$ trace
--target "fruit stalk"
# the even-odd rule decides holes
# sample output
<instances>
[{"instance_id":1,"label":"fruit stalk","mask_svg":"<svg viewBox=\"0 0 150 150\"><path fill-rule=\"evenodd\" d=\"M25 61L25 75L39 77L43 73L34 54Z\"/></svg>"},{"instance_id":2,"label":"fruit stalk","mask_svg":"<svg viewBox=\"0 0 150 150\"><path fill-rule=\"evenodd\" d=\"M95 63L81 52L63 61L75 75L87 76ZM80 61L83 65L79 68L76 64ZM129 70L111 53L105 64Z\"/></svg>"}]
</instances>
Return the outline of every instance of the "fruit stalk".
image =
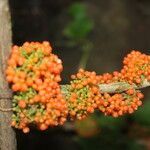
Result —
<instances>
[{"instance_id":1,"label":"fruit stalk","mask_svg":"<svg viewBox=\"0 0 150 150\"><path fill-rule=\"evenodd\" d=\"M129 89L142 89L150 86L150 82L149 82L145 79L141 85L132 84L132 85L126 82L115 82L107 84L99 84L99 88L102 94L103 93L120 93L128 90ZM67 85L61 85L62 94L63 92L65 95L69 92L68 90L70 85L66 84Z\"/></svg>"}]
</instances>

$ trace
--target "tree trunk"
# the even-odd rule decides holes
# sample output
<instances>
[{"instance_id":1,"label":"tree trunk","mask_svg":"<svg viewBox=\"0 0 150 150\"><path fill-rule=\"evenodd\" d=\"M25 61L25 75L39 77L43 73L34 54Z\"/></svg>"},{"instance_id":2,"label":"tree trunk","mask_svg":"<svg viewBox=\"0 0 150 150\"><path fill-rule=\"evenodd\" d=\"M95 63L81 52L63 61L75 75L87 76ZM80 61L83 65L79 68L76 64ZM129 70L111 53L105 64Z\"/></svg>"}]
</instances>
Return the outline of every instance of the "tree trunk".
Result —
<instances>
[{"instance_id":1,"label":"tree trunk","mask_svg":"<svg viewBox=\"0 0 150 150\"><path fill-rule=\"evenodd\" d=\"M5 80L5 72L6 62L9 55L10 50L12 41L11 36L11 23L9 9L8 4L8 0L0 0L0 107L5 108L9 108L12 106L11 99L11 92L6 81ZM12 112L4 112L0 111L0 150L16 150L16 142L15 133L13 129L12 129L10 125Z\"/></svg>"}]
</instances>

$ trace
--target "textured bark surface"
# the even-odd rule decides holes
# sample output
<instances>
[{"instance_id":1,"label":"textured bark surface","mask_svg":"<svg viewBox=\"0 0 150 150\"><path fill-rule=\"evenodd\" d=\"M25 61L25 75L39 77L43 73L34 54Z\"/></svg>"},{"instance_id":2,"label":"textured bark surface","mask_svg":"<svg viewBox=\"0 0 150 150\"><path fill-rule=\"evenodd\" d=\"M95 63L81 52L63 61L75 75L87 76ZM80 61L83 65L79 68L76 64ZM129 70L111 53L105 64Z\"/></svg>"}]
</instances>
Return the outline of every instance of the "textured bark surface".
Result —
<instances>
[{"instance_id":1,"label":"textured bark surface","mask_svg":"<svg viewBox=\"0 0 150 150\"><path fill-rule=\"evenodd\" d=\"M11 107L11 92L5 80L5 73L4 73L6 65L6 61L9 56L9 53L11 45L11 24L9 11L8 2L7 0L0 0L0 107L5 108L7 108ZM4 112L0 111L0 150L16 150L16 144L15 133L11 127L10 125L12 112Z\"/></svg>"}]
</instances>

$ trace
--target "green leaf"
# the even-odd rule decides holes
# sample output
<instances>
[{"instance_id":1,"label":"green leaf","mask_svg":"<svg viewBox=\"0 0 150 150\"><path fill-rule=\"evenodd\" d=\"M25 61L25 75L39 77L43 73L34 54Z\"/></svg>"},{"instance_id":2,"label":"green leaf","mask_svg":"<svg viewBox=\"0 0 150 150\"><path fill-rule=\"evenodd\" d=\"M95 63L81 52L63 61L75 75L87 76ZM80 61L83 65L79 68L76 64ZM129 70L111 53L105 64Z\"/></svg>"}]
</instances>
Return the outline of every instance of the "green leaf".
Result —
<instances>
[{"instance_id":1,"label":"green leaf","mask_svg":"<svg viewBox=\"0 0 150 150\"><path fill-rule=\"evenodd\" d=\"M88 35L92 30L94 25L92 20L88 17L86 6L85 4L79 3L74 3L69 9L69 13L71 17L70 21L66 26L63 32L66 37L76 41L82 40L88 36Z\"/></svg>"},{"instance_id":2,"label":"green leaf","mask_svg":"<svg viewBox=\"0 0 150 150\"><path fill-rule=\"evenodd\" d=\"M88 36L88 35L91 31L93 28L93 24L89 19L85 18L84 19L77 21L71 22L68 26L64 31L65 36L67 36L69 38L77 40L78 39L82 39Z\"/></svg>"},{"instance_id":3,"label":"green leaf","mask_svg":"<svg viewBox=\"0 0 150 150\"><path fill-rule=\"evenodd\" d=\"M81 19L85 17L86 15L86 6L83 4L78 2L77 4L77 2L75 3L69 7L69 15L77 19Z\"/></svg>"}]
</instances>

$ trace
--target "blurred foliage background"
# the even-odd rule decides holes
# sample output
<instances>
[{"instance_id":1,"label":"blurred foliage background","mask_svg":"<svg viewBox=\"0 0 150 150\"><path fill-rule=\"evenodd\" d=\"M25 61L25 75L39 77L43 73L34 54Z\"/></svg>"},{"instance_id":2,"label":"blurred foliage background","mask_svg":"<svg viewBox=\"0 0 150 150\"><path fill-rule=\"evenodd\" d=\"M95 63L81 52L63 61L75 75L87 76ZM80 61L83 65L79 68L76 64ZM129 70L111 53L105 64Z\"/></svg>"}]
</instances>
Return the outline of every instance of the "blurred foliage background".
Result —
<instances>
[{"instance_id":1,"label":"blurred foliage background","mask_svg":"<svg viewBox=\"0 0 150 150\"><path fill-rule=\"evenodd\" d=\"M76 73L80 67L90 70L95 70L98 74L106 72L111 72L115 70L120 70L122 64L121 62L124 56L132 49L136 49L148 54L150 54L150 28L150 0L128 0L124 1L120 0L77 0L27 0L22 1L18 0L10 0L10 6L12 18L13 42L15 44L21 45L24 41L41 41L46 40L50 41L56 54L63 60L64 70L62 74L63 84L68 83L70 79L70 75ZM144 104L136 113L115 119L111 117L104 116L98 112L96 112L83 121L67 122L64 126L52 128L45 132L40 132L35 129L32 130L29 134L25 135L18 131L17 132L18 150L39 150L43 149L68 150L97 150L101 149L106 150L150 150L150 99L149 88L143 90L145 97Z\"/></svg>"}]
</instances>

